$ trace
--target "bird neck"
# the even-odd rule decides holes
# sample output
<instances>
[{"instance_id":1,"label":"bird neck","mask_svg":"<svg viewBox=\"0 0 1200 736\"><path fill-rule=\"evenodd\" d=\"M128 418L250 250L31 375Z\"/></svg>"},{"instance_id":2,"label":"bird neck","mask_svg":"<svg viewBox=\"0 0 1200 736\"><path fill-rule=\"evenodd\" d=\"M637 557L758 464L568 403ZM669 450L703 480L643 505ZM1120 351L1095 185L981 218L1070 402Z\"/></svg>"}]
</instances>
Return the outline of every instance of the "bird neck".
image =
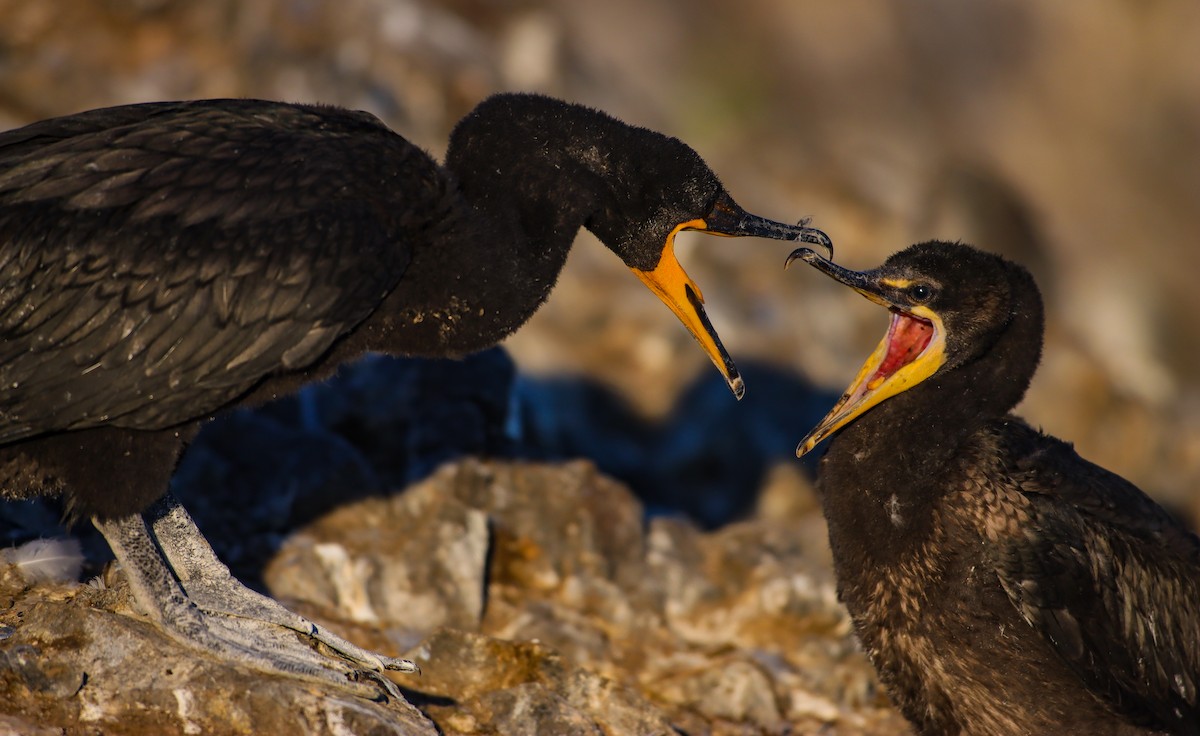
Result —
<instances>
[{"instance_id":1,"label":"bird neck","mask_svg":"<svg viewBox=\"0 0 1200 736\"><path fill-rule=\"evenodd\" d=\"M937 373L916 386L879 404L844 429L832 442L820 466L821 497L830 526L830 538L836 549L840 538L847 554L868 556L870 564L889 564L919 552L936 529L937 509L948 494L959 492L970 480L971 467L988 427L1003 420L1022 398L1039 362L1043 329L1040 297L1030 280L1028 293L1019 293L1012 303L1018 306L994 341L974 358Z\"/></svg>"},{"instance_id":2,"label":"bird neck","mask_svg":"<svg viewBox=\"0 0 1200 736\"><path fill-rule=\"evenodd\" d=\"M380 308L377 318L379 337L372 350L425 357L457 357L484 349L498 343L526 322L546 299L564 265L578 225L549 237L535 238L515 227L493 227L463 227L416 246L411 263L400 282ZM474 217L487 221L487 214L477 212Z\"/></svg>"},{"instance_id":3,"label":"bird neck","mask_svg":"<svg viewBox=\"0 0 1200 736\"><path fill-rule=\"evenodd\" d=\"M562 270L575 237L594 208L592 195L569 176L536 169L538 158L517 158L517 164L499 167L473 160L469 167L448 155L447 186L441 206L442 215L425 231L411 238L412 258L399 283L367 325L368 350L427 357L462 356L494 345L523 325L546 300Z\"/></svg>"}]
</instances>

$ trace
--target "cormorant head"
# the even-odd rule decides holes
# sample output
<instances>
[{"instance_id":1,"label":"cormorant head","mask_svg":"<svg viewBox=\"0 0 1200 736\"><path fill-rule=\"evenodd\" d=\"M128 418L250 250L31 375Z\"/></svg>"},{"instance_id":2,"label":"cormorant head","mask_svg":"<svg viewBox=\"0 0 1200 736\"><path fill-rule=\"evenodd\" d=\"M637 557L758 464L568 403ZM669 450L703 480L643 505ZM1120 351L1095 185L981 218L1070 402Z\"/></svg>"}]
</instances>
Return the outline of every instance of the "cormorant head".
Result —
<instances>
[{"instance_id":1,"label":"cormorant head","mask_svg":"<svg viewBox=\"0 0 1200 736\"><path fill-rule=\"evenodd\" d=\"M610 147L602 166L604 186L599 195L600 207L592 213L584 225L606 244L683 323L722 373L735 396L740 399L744 393L744 383L704 311L701 289L685 272L674 253L675 238L680 231L693 230L720 236L751 236L814 244L832 251L832 244L826 234L803 223L790 225L749 214L736 203L698 154L679 140L622 124L620 144Z\"/></svg>"},{"instance_id":2,"label":"cormorant head","mask_svg":"<svg viewBox=\"0 0 1200 736\"><path fill-rule=\"evenodd\" d=\"M675 138L627 124L597 110L535 94L500 94L487 99L457 125L447 153L447 167L457 173L464 189L478 199L489 197L495 202L513 202L526 210L516 215L525 234L544 241L571 238L579 225L588 228L630 268L678 317L701 345L739 399L745 390L741 377L704 312L700 288L685 274L674 253L675 236L684 229L728 236L752 236L809 243L832 250L828 236L816 229L771 221L745 212L730 197L714 173L694 150Z\"/></svg>"},{"instance_id":3,"label":"cormorant head","mask_svg":"<svg viewBox=\"0 0 1200 736\"><path fill-rule=\"evenodd\" d=\"M1040 296L1028 271L998 256L962 244L935 241L914 245L889 257L881 267L863 272L848 271L804 247L793 252L786 261L802 260L889 310L891 317L886 334L834 408L802 441L796 452L801 457L830 435L884 400L910 389L933 376L959 368L994 350L1019 314L1036 333L1032 345L1024 344L1027 359L1020 364L1007 355L995 356L993 373L979 390L995 393L993 403L1008 409L1020 399L1039 359L1042 318Z\"/></svg>"}]
</instances>

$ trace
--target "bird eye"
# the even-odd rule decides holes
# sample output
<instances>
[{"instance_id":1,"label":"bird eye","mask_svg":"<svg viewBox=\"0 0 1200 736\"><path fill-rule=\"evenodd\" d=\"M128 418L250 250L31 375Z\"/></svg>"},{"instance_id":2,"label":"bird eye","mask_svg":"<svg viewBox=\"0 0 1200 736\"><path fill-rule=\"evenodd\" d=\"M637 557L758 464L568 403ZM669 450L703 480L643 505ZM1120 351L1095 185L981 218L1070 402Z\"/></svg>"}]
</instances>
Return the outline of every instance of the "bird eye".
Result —
<instances>
[{"instance_id":1,"label":"bird eye","mask_svg":"<svg viewBox=\"0 0 1200 736\"><path fill-rule=\"evenodd\" d=\"M932 297L933 291L928 284L919 283L909 287L908 291L909 297L915 302L923 302L927 301Z\"/></svg>"}]
</instances>

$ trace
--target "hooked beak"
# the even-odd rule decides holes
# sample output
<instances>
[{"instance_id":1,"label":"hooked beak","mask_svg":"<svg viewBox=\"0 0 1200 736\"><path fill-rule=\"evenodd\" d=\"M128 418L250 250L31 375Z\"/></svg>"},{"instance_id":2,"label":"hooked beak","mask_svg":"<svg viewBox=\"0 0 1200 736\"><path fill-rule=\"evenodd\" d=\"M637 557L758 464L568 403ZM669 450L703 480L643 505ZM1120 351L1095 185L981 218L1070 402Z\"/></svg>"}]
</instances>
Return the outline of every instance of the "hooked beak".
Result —
<instances>
[{"instance_id":1,"label":"hooked beak","mask_svg":"<svg viewBox=\"0 0 1200 736\"><path fill-rule=\"evenodd\" d=\"M874 302L888 308L891 314L888 331L840 399L820 423L802 440L797 449L797 456L802 457L835 432L883 401L913 387L933 375L945 362L945 331L941 318L928 307L901 305L888 296L907 285L902 281L874 276L871 272L854 272L836 265L807 248L800 248L788 256L785 267L795 260L802 260L839 282L848 286Z\"/></svg>"},{"instance_id":2,"label":"hooked beak","mask_svg":"<svg viewBox=\"0 0 1200 736\"><path fill-rule=\"evenodd\" d=\"M692 334L713 363L722 374L735 397L740 400L745 393L745 385L732 359L725 349L703 308L704 298L699 288L685 272L674 254L675 237L682 230L695 230L721 236L753 236L810 243L828 249L832 257L832 243L826 234L819 230L807 227L805 221L798 225L787 225L747 213L726 194L722 194L708 216L678 224L667 236L658 265L652 270L631 269L643 282L677 317Z\"/></svg>"},{"instance_id":3,"label":"hooked beak","mask_svg":"<svg viewBox=\"0 0 1200 736\"><path fill-rule=\"evenodd\" d=\"M711 234L729 236L753 236L778 240L804 242L825 248L829 254L829 258L833 258L833 246L831 240L823 231L807 226L808 220L802 220L798 225L789 225L764 218L748 213L735 203L726 192L717 201L709 215L703 218L704 226L699 228Z\"/></svg>"}]
</instances>

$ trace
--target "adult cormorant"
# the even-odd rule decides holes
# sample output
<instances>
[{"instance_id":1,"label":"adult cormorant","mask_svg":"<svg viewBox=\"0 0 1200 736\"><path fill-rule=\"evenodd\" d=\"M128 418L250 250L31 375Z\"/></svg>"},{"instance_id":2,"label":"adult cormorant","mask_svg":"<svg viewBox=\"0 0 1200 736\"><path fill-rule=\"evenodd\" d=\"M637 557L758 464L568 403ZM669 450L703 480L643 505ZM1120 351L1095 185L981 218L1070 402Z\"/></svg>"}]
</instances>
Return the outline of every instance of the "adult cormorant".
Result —
<instances>
[{"instance_id":1,"label":"adult cormorant","mask_svg":"<svg viewBox=\"0 0 1200 736\"><path fill-rule=\"evenodd\" d=\"M891 311L888 332L841 399L797 449L800 456L837 431L819 467L820 488L841 598L851 614L858 634L893 699L908 719L924 734L1083 734L1200 733L1200 542L1131 483L1077 456L1071 445L1038 432L1010 412L1026 391L1040 358L1044 320L1039 290L1025 268L961 244L931 242L909 247L870 272L850 272L803 248L792 254Z\"/></svg>"},{"instance_id":2,"label":"adult cormorant","mask_svg":"<svg viewBox=\"0 0 1200 736\"><path fill-rule=\"evenodd\" d=\"M199 649L269 672L282 672L363 692L379 692L364 677L395 694L384 669L412 670L411 663L375 655L325 631L235 581L177 502L164 492L183 447L206 418L231 406L268 400L319 378L368 351L427 356L455 356L491 346L525 322L550 292L579 227L590 229L674 311L740 394L741 380L704 314L700 292L672 255L675 235L683 229L829 244L822 232L752 217L736 205L698 155L678 140L625 124L597 111L536 95L506 94L487 99L456 125L442 166L369 114L330 107L247 100L173 102L114 107L48 120L0 134L0 476L6 497L63 493L73 514L92 518L121 562L138 603L167 633ZM315 641L341 656L317 654Z\"/></svg>"}]
</instances>

